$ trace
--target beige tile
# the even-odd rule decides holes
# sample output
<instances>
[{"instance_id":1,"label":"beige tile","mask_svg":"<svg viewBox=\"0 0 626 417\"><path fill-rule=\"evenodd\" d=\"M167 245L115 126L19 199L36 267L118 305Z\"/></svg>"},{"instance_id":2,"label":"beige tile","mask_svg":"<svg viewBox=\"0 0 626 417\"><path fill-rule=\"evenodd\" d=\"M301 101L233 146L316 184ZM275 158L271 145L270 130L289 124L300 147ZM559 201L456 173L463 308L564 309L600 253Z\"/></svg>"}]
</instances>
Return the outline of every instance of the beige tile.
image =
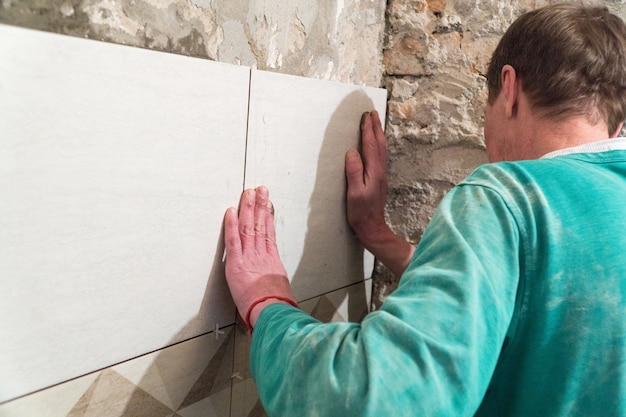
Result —
<instances>
[{"instance_id":1,"label":"beige tile","mask_svg":"<svg viewBox=\"0 0 626 417\"><path fill-rule=\"evenodd\" d=\"M360 322L369 310L369 306L371 301L371 278L360 283L338 290L328 293L320 297L316 297L300 303L300 307L314 317L323 322L347 321L354 322Z\"/></svg>"},{"instance_id":2,"label":"beige tile","mask_svg":"<svg viewBox=\"0 0 626 417\"><path fill-rule=\"evenodd\" d=\"M5 417L192 417L203 415L224 417L229 415L234 351L234 326L230 325L216 339L213 332L140 357L91 374L12 401L0 406L0 416Z\"/></svg>"},{"instance_id":3,"label":"beige tile","mask_svg":"<svg viewBox=\"0 0 626 417\"><path fill-rule=\"evenodd\" d=\"M100 371L59 385L21 398L4 404L0 405L0 417L65 417L74 408L81 398L99 376Z\"/></svg>"},{"instance_id":4,"label":"beige tile","mask_svg":"<svg viewBox=\"0 0 626 417\"><path fill-rule=\"evenodd\" d=\"M98 377L66 417L97 417L101 416L118 417L144 416L165 417L174 411L111 369L107 369L99 373Z\"/></svg>"},{"instance_id":5,"label":"beige tile","mask_svg":"<svg viewBox=\"0 0 626 417\"><path fill-rule=\"evenodd\" d=\"M181 409L177 413L182 417L225 417L229 415L230 409L231 392L230 387L214 393L210 396Z\"/></svg>"},{"instance_id":6,"label":"beige tile","mask_svg":"<svg viewBox=\"0 0 626 417\"><path fill-rule=\"evenodd\" d=\"M252 378L248 378L241 381L235 381L233 385L233 398L231 408L231 417L266 417L266 414L258 397L256 386Z\"/></svg>"},{"instance_id":7,"label":"beige tile","mask_svg":"<svg viewBox=\"0 0 626 417\"><path fill-rule=\"evenodd\" d=\"M263 408L260 404L255 384L249 372L249 362L250 338L246 330L238 325L235 331L235 356L232 393L231 417L259 417L264 416Z\"/></svg>"}]
</instances>

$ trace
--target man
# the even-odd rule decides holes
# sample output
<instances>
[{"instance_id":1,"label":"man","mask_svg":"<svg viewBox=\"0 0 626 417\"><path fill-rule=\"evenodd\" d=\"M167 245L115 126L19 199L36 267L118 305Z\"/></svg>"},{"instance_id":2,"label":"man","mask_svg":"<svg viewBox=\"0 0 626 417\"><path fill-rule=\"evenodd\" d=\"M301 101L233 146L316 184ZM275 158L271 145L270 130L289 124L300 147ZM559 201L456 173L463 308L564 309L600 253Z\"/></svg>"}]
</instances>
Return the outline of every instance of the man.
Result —
<instances>
[{"instance_id":1,"label":"man","mask_svg":"<svg viewBox=\"0 0 626 417\"><path fill-rule=\"evenodd\" d=\"M253 330L250 365L266 410L270 416L621 416L626 415L626 139L615 139L626 116L626 27L622 21L604 9L557 4L522 15L505 34L494 53L488 73L489 98L485 118L485 140L490 163L479 168L445 196L416 249L393 234L384 223L383 212L386 188L384 136L376 113L366 114L362 123L363 156L353 149L345 155L348 184L348 220L366 248L401 278L398 288L378 310L370 314L360 323L320 323L296 308L276 248L268 191L263 187L243 192L239 211L230 208L225 217L226 274L235 302Z\"/></svg>"}]
</instances>

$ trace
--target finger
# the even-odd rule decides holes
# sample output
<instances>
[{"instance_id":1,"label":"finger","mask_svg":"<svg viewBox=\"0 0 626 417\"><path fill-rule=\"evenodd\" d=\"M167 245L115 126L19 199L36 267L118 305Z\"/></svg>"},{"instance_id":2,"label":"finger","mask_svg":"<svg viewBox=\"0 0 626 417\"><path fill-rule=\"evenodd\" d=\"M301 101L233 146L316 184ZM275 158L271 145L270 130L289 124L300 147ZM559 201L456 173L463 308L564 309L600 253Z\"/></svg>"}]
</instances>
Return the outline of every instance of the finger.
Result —
<instances>
[{"instance_id":1,"label":"finger","mask_svg":"<svg viewBox=\"0 0 626 417\"><path fill-rule=\"evenodd\" d=\"M373 129L377 144L379 154L382 158L386 158L387 147L386 138L379 115L379 114L375 109L371 113Z\"/></svg>"},{"instance_id":2,"label":"finger","mask_svg":"<svg viewBox=\"0 0 626 417\"><path fill-rule=\"evenodd\" d=\"M231 207L226 211L224 219L224 235L226 252L228 259L235 260L241 256L241 241L239 231L239 225L237 211L235 208Z\"/></svg>"},{"instance_id":3,"label":"finger","mask_svg":"<svg viewBox=\"0 0 626 417\"><path fill-rule=\"evenodd\" d=\"M372 117L370 113L366 113L362 119L361 130L361 142L363 158L364 171L366 178L369 171L376 167L379 160L379 149L374 132L372 121Z\"/></svg>"},{"instance_id":4,"label":"finger","mask_svg":"<svg viewBox=\"0 0 626 417\"><path fill-rule=\"evenodd\" d=\"M267 234L266 227L267 219L271 216L269 198L269 192L267 188L263 186L256 188L255 211L255 224L254 228L255 238L255 249L262 254L266 253L266 238Z\"/></svg>"},{"instance_id":5,"label":"finger","mask_svg":"<svg viewBox=\"0 0 626 417\"><path fill-rule=\"evenodd\" d=\"M276 240L275 220L274 213L274 207L271 202L269 202L270 214L267 218L266 223L266 229L267 233L266 238L266 247L267 253L273 256L278 256L278 252Z\"/></svg>"},{"instance_id":6,"label":"finger","mask_svg":"<svg viewBox=\"0 0 626 417\"><path fill-rule=\"evenodd\" d=\"M243 192L240 202L239 211L239 231L241 242L242 252L245 253L254 250L255 240L254 233L255 221L254 217L256 193L254 189L248 189Z\"/></svg>"},{"instance_id":7,"label":"finger","mask_svg":"<svg viewBox=\"0 0 626 417\"><path fill-rule=\"evenodd\" d=\"M374 130L374 136L376 139L376 143L378 146L378 152L383 155L387 156L387 139L385 136L385 131L382 124L380 120L380 116L376 110L372 110L371 114L372 118L372 127Z\"/></svg>"},{"instance_id":8,"label":"finger","mask_svg":"<svg viewBox=\"0 0 626 417\"><path fill-rule=\"evenodd\" d=\"M361 191L364 185L363 168L363 163L361 157L359 153L356 149L349 149L345 155L345 169L349 192L353 191L356 192Z\"/></svg>"},{"instance_id":9,"label":"finger","mask_svg":"<svg viewBox=\"0 0 626 417\"><path fill-rule=\"evenodd\" d=\"M364 143L363 147L365 168L364 169L364 176L366 184L370 181L379 182L385 179L386 173L386 140L379 117L378 112L374 110L370 114L365 124L363 132L363 139Z\"/></svg>"}]
</instances>

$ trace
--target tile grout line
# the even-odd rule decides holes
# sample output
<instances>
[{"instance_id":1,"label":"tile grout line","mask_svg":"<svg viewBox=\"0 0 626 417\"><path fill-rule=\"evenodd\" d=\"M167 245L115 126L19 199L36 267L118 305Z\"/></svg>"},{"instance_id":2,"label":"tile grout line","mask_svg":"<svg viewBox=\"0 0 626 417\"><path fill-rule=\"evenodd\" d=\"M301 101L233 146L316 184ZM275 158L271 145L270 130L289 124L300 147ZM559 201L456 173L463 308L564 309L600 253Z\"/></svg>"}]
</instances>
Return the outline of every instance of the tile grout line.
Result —
<instances>
[{"instance_id":1,"label":"tile grout line","mask_svg":"<svg viewBox=\"0 0 626 417\"><path fill-rule=\"evenodd\" d=\"M252 80L252 70L250 67L249 73L248 94L247 110L246 123L245 136L244 159L243 174L242 193L244 189L245 191L246 183L247 165L248 155L249 133L250 121L251 114L250 110L251 106ZM237 347L237 339L236 335L237 331L237 310L235 309L233 337L233 344L231 368L231 375L234 376L236 371L235 366ZM231 376L230 387L230 395L228 416L232 417L233 411L234 389L234 378Z\"/></svg>"},{"instance_id":2,"label":"tile grout line","mask_svg":"<svg viewBox=\"0 0 626 417\"><path fill-rule=\"evenodd\" d=\"M245 191L246 181L248 155L249 133L251 111L250 113L251 104L252 82L252 70L250 67L249 74L248 93L246 122L245 135L244 157L243 176L242 193L244 189Z\"/></svg>"},{"instance_id":3,"label":"tile grout line","mask_svg":"<svg viewBox=\"0 0 626 417\"><path fill-rule=\"evenodd\" d=\"M371 280L373 278L366 278L368 279L364 279L357 282L347 284L341 287L336 288L320 294L312 296L308 298L302 300L298 300L298 303L306 302L332 293L338 291L346 289L350 287L355 286L361 284L365 284L366 282Z\"/></svg>"}]
</instances>

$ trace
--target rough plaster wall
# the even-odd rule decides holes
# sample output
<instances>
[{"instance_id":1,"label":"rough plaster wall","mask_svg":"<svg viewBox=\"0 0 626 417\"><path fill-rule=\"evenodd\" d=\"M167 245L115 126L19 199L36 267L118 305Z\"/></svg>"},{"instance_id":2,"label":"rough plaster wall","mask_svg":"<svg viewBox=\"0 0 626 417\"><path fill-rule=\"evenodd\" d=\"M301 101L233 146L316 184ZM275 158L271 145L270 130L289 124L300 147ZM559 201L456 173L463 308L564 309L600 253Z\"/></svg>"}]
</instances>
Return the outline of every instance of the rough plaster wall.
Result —
<instances>
[{"instance_id":1,"label":"rough plaster wall","mask_svg":"<svg viewBox=\"0 0 626 417\"><path fill-rule=\"evenodd\" d=\"M383 0L345 0L325 1L297 0L286 2L261 0L0 0L0 22L76 36L176 53L296 75L377 87L381 85L382 73L381 55L385 5Z\"/></svg>"},{"instance_id":2,"label":"rough plaster wall","mask_svg":"<svg viewBox=\"0 0 626 417\"><path fill-rule=\"evenodd\" d=\"M384 84L389 91L388 116L386 129L389 145L390 192L387 209L388 221L397 232L417 244L435 208L447 191L480 164L486 162L482 129L484 104L486 100L486 72L491 54L501 36L513 20L523 12L563 1L537 0L390 0L388 4L386 37L384 47ZM397 286L397 280L384 268L378 265L373 294L373 303L376 308L389 292ZM612 12L626 18L626 0L597 0L577 3L606 5Z\"/></svg>"}]
</instances>

